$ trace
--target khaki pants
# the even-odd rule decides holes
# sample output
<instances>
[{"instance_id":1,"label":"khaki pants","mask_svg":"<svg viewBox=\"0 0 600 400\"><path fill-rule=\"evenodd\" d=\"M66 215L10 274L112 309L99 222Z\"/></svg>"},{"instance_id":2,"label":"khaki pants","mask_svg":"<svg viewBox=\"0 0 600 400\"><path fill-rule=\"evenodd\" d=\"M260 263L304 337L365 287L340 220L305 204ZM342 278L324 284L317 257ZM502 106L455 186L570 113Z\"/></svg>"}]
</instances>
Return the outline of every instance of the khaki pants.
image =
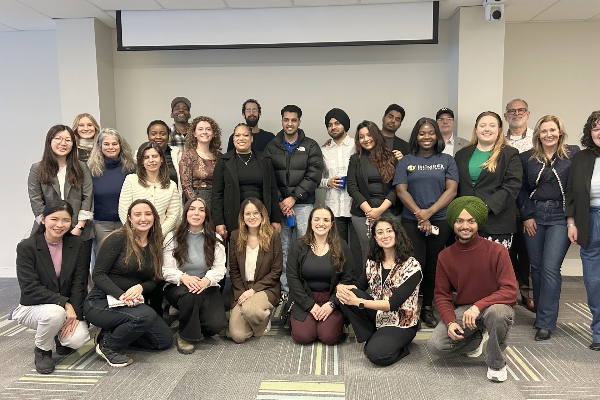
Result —
<instances>
[{"instance_id":1,"label":"khaki pants","mask_svg":"<svg viewBox=\"0 0 600 400\"><path fill-rule=\"evenodd\" d=\"M242 305L236 304L231 311L229 323L229 336L237 343L241 343L253 336L261 337L265 330L270 318L273 306L268 300L266 293L261 291L248 298Z\"/></svg>"}]
</instances>

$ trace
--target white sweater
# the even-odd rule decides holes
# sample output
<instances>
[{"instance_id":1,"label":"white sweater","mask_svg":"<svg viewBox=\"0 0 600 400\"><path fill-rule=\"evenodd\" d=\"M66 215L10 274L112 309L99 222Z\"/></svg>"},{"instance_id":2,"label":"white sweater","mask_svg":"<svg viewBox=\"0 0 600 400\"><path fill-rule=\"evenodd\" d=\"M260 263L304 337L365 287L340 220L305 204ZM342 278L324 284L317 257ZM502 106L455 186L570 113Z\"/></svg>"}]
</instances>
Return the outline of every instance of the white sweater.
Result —
<instances>
[{"instance_id":1,"label":"white sweater","mask_svg":"<svg viewBox=\"0 0 600 400\"><path fill-rule=\"evenodd\" d=\"M120 221L124 224L127 222L127 212L129 207L134 200L141 199L147 199L154 205L160 217L160 220L163 236L175 229L181 217L181 204L182 198L175 182L171 181L168 188L162 189L160 183L149 183L149 187L144 187L139 184L137 174L131 174L126 177L121 190L118 209Z\"/></svg>"}]
</instances>

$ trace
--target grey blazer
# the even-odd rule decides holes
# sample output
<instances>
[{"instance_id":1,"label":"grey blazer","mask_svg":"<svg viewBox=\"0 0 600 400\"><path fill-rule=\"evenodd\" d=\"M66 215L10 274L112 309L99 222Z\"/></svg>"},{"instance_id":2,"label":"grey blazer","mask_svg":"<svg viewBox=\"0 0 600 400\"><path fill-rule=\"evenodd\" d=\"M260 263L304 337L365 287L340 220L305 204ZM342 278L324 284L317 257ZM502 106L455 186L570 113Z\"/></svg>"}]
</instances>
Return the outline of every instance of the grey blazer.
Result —
<instances>
[{"instance_id":1,"label":"grey blazer","mask_svg":"<svg viewBox=\"0 0 600 400\"><path fill-rule=\"evenodd\" d=\"M463 138L459 137L455 134L453 135L454 141L453 156L455 155L457 151L467 146L470 142L470 141Z\"/></svg>"},{"instance_id":2,"label":"grey blazer","mask_svg":"<svg viewBox=\"0 0 600 400\"><path fill-rule=\"evenodd\" d=\"M32 210L35 218L42 214L46 203L50 201L54 201L61 200L59 184L56 178L52 184L42 184L38 178L39 174L40 162L36 162L31 166L28 178L28 192ZM93 213L93 187L91 175L85 163L79 161L84 175L84 181L82 187L78 188L72 188L67 179L65 182L64 191L64 200L70 203L73 208L74 213L72 221L72 228L77 224L79 212L82 210ZM94 238L92 222L92 217L87 221L81 237L84 241ZM39 225L36 221L34 224L32 232L36 231Z\"/></svg>"}]
</instances>

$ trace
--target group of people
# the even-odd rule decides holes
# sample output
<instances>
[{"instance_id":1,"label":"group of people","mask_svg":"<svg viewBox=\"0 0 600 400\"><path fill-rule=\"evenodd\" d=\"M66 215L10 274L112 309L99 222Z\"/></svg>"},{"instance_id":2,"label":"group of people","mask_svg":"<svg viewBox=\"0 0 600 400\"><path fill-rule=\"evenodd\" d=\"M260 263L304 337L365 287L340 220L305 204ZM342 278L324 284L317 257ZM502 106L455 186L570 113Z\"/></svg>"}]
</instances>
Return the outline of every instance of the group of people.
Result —
<instances>
[{"instance_id":1,"label":"group of people","mask_svg":"<svg viewBox=\"0 0 600 400\"><path fill-rule=\"evenodd\" d=\"M381 127L371 121L361 121L352 140L349 115L337 107L327 112L324 120L330 139L320 146L300 129L302 110L293 104L281 109L282 130L276 135L258 128L261 106L254 98L242 103L243 122L234 127L225 155L221 153L221 129L213 119L202 115L190 121L191 101L181 96L171 102L172 127L162 120L153 120L147 127L148 140L134 153L118 130L100 127L90 114L77 115L72 127L57 124L48 131L41 161L32 165L27 185L35 220L32 235L17 247L17 272L22 298L10 317L36 330L35 363L38 373L53 372L52 348L65 355L89 340L88 322L99 328L95 351L111 365L119 368L133 362L124 352L129 345L158 350L170 347L174 338L162 313L178 314L180 328L174 340L180 353L194 353L195 343L227 327L227 335L238 344L270 330L272 308L283 302L283 315L289 314L292 340L304 345L317 340L333 345L342 338L344 325L351 324L371 363L388 366L410 353L408 347L421 323L435 329L427 346L432 353L444 355L461 349L474 358L486 350L489 380L506 381L506 364L503 354L521 288L521 303L536 314L534 340L548 340L556 326L561 286L560 268L570 243L580 243L589 306L592 313L593 350L600 350L600 297L597 285L600 239L600 110L591 114L583 129L582 150L568 144L562 119L551 114L540 119L534 129L527 128L528 104L519 98L508 103L504 117L509 126L505 135L501 116L488 110L477 117L470 142L454 134L454 111L443 107L434 118L418 118L407 142L395 135L405 117L405 109L394 103L384 111ZM221 294L228 268L231 282L229 322ZM315 206L318 187L325 189L325 203ZM93 288L87 291L91 263Z\"/></svg>"}]
</instances>

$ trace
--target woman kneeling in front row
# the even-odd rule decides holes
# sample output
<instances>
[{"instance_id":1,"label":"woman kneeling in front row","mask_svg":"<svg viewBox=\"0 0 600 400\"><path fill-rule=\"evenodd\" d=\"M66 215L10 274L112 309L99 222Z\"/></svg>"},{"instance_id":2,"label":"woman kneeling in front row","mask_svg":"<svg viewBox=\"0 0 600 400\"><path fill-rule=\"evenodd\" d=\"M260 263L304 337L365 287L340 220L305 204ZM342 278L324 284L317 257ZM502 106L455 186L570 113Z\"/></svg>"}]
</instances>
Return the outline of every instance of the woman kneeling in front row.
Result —
<instances>
[{"instance_id":1,"label":"woman kneeling in front row","mask_svg":"<svg viewBox=\"0 0 600 400\"><path fill-rule=\"evenodd\" d=\"M150 201L143 199L137 199L129 206L126 223L119 229L107 236L99 249L93 274L94 288L88 295L84 305L84 313L87 320L94 325L102 328L97 337L96 352L113 367L125 367L134 361L122 352L131 344L153 350L162 350L171 346L173 338L170 329L152 308L144 303L144 295L154 291L157 281L162 279L162 234L159 215Z\"/></svg>"},{"instance_id":2,"label":"woman kneeling in front row","mask_svg":"<svg viewBox=\"0 0 600 400\"><path fill-rule=\"evenodd\" d=\"M87 325L84 321L82 307L86 292L89 262L83 241L80 237L70 234L73 214L73 209L68 202L61 200L47 203L41 217L41 225L33 236L20 242L17 247L17 255L16 268L21 294L19 306L13 310L9 318L31 329L36 329L35 342L35 366L38 373L48 374L54 371L55 367L52 357L52 346L55 341L58 355L65 355L85 344L90 338Z\"/></svg>"},{"instance_id":3,"label":"woman kneeling in front row","mask_svg":"<svg viewBox=\"0 0 600 400\"><path fill-rule=\"evenodd\" d=\"M176 339L177 350L184 355L194 353L194 342L200 341L203 336L209 337L219 333L227 325L225 311L218 284L226 274L225 257L225 249L220 236L216 233L206 201L199 197L187 202L184 208L182 221L174 233L168 233L165 239L163 275L167 283L164 289L166 299L171 305L179 310L179 332Z\"/></svg>"},{"instance_id":4,"label":"woman kneeling in front row","mask_svg":"<svg viewBox=\"0 0 600 400\"><path fill-rule=\"evenodd\" d=\"M365 354L372 363L383 366L390 365L411 353L408 348L416 334L419 315L418 297L419 287L422 277L421 266L412 255L412 245L401 225L393 218L382 217L374 224L368 254L365 274L359 278L358 287L351 285L338 285L337 296L342 304L341 309L351 322L358 342L365 342ZM364 292L370 288L371 297Z\"/></svg>"}]
</instances>

